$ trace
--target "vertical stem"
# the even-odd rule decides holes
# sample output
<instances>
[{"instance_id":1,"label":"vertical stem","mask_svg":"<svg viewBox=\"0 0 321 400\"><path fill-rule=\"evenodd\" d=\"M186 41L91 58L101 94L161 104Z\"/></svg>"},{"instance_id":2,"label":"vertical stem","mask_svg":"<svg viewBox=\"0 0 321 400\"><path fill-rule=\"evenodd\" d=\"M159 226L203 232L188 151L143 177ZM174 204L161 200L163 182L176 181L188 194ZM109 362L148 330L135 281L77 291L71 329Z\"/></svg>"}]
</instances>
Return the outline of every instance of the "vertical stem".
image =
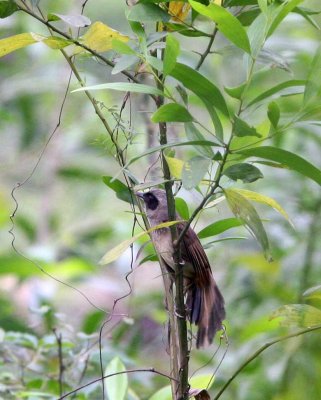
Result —
<instances>
[{"instance_id":1,"label":"vertical stem","mask_svg":"<svg viewBox=\"0 0 321 400\"><path fill-rule=\"evenodd\" d=\"M301 274L300 285L298 296L298 300L302 302L302 295L304 291L308 288L311 269L313 264L313 259L315 254L316 248L317 250L319 240L318 233L320 222L321 200L318 200L315 205L314 211L312 215L312 219L308 230L307 245L305 253L304 262Z\"/></svg>"},{"instance_id":2,"label":"vertical stem","mask_svg":"<svg viewBox=\"0 0 321 400\"><path fill-rule=\"evenodd\" d=\"M174 304L172 290L166 294L166 298L173 307L169 308L170 318L169 333L171 364L174 376L179 382L172 383L172 394L174 399L181 400L187 400L189 387L188 380L188 367L189 355L187 335L187 330L186 315L184 297L184 288L183 267L180 263L180 246L173 245L173 258L175 266L175 299ZM163 152L161 154L168 208L169 220L176 220L175 205L174 198L172 192L172 186L170 170ZM167 144L167 127L166 123L159 123L160 145ZM177 239L177 231L175 226L171 227L172 242L175 243ZM156 104L158 108L164 103L163 97L159 97ZM158 83L159 88L162 86Z\"/></svg>"}]
</instances>

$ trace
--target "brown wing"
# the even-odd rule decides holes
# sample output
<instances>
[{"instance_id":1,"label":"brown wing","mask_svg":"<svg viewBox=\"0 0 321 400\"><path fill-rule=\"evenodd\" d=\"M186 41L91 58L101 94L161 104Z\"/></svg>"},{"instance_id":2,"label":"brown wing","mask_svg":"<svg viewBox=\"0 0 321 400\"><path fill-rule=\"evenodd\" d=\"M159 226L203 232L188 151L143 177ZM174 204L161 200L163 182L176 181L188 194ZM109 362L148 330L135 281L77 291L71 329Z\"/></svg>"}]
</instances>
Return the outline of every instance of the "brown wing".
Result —
<instances>
[{"instance_id":1,"label":"brown wing","mask_svg":"<svg viewBox=\"0 0 321 400\"><path fill-rule=\"evenodd\" d=\"M184 236L182 243L182 247L181 251L183 260L188 264L191 264L194 270L193 279L196 285L200 287L205 287L209 285L211 280L211 268L206 254L204 250L202 245L193 229L190 226L189 228ZM183 223L177 225L178 235L182 232L185 224Z\"/></svg>"}]
</instances>

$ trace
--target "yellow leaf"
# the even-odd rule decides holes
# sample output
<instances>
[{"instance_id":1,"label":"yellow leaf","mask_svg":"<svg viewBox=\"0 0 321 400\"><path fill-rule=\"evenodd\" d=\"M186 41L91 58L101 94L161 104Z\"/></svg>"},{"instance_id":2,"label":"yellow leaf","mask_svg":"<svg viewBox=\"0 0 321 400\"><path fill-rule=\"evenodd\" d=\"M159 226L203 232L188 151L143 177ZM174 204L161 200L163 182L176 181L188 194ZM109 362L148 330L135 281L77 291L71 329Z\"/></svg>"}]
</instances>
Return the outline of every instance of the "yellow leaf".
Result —
<instances>
[{"instance_id":1,"label":"yellow leaf","mask_svg":"<svg viewBox=\"0 0 321 400\"><path fill-rule=\"evenodd\" d=\"M212 0L213 3L218 5L221 6L222 4L222 0Z\"/></svg>"},{"instance_id":2,"label":"yellow leaf","mask_svg":"<svg viewBox=\"0 0 321 400\"><path fill-rule=\"evenodd\" d=\"M269 206L273 208L281 214L284 218L288 220L289 223L293 226L293 225L288 215L284 209L273 199L269 197L249 190L241 189L234 189L236 188L232 189L247 198L253 201L261 203Z\"/></svg>"},{"instance_id":3,"label":"yellow leaf","mask_svg":"<svg viewBox=\"0 0 321 400\"><path fill-rule=\"evenodd\" d=\"M171 1L169 4L168 10L170 15L172 16L172 20L176 22L181 22L185 20L191 7L190 5L181 1Z\"/></svg>"},{"instance_id":4,"label":"yellow leaf","mask_svg":"<svg viewBox=\"0 0 321 400\"><path fill-rule=\"evenodd\" d=\"M184 163L182 160L172 157L165 156L165 158L169 167L171 175L175 178L177 179L181 179L182 172Z\"/></svg>"},{"instance_id":5,"label":"yellow leaf","mask_svg":"<svg viewBox=\"0 0 321 400\"><path fill-rule=\"evenodd\" d=\"M24 33L16 35L3 39L0 40L0 57L1 57L14 51L27 46L33 44L37 42L33 37L31 33Z\"/></svg>"},{"instance_id":6,"label":"yellow leaf","mask_svg":"<svg viewBox=\"0 0 321 400\"><path fill-rule=\"evenodd\" d=\"M114 261L119 258L122 253L132 244L138 239L144 235L161 228L169 227L175 224L182 222L183 221L170 221L158 225L153 227L146 231L141 232L131 238L124 241L106 253L99 262L100 265L106 265Z\"/></svg>"},{"instance_id":7,"label":"yellow leaf","mask_svg":"<svg viewBox=\"0 0 321 400\"><path fill-rule=\"evenodd\" d=\"M127 36L122 34L99 21L91 25L90 27L84 35L81 40L82 43L91 49L98 52L102 52L107 51L112 49L112 44L113 38L123 42L127 42L130 38Z\"/></svg>"}]
</instances>

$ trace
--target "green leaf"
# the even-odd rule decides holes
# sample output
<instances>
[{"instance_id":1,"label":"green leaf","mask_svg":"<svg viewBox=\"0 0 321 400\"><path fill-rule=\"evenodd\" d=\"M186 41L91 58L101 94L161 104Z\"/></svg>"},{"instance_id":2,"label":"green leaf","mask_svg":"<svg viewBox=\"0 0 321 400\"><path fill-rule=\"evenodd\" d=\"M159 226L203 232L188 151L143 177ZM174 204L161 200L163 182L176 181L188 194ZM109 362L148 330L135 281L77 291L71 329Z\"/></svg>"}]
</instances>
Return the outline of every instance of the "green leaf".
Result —
<instances>
[{"instance_id":1,"label":"green leaf","mask_svg":"<svg viewBox=\"0 0 321 400\"><path fill-rule=\"evenodd\" d=\"M241 154L247 157L257 157L277 162L313 180L321 186L321 171L313 165L304 159L297 155L291 152L278 148L270 146L261 146L263 147L258 147L236 151L234 154Z\"/></svg>"},{"instance_id":2,"label":"green leaf","mask_svg":"<svg viewBox=\"0 0 321 400\"><path fill-rule=\"evenodd\" d=\"M267 33L268 31L269 19L266 14L260 13L250 25L247 32L252 52L252 57L257 58L263 46L266 39ZM247 63L249 64L251 63L251 59L247 56Z\"/></svg>"},{"instance_id":3,"label":"green leaf","mask_svg":"<svg viewBox=\"0 0 321 400\"><path fill-rule=\"evenodd\" d=\"M277 93L278 93L287 88L292 87L304 87L307 81L303 80L290 80L281 83L269 89L258 96L248 103L247 107L249 107L267 98L272 96ZM280 93L279 98L281 95Z\"/></svg>"},{"instance_id":4,"label":"green leaf","mask_svg":"<svg viewBox=\"0 0 321 400\"><path fill-rule=\"evenodd\" d=\"M158 229L172 226L172 225L180 223L182 221L170 221L158 225L153 227L146 231L141 232L131 238L124 241L106 253L99 262L100 265L106 265L114 261L120 257L123 252L127 250L127 248L131 246L135 241L146 234L148 234L153 231Z\"/></svg>"},{"instance_id":5,"label":"green leaf","mask_svg":"<svg viewBox=\"0 0 321 400\"><path fill-rule=\"evenodd\" d=\"M114 75L126 69L128 69L134 65L135 64L139 62L139 58L137 56L131 55L122 55L117 61L114 67L111 72Z\"/></svg>"},{"instance_id":6,"label":"green leaf","mask_svg":"<svg viewBox=\"0 0 321 400\"><path fill-rule=\"evenodd\" d=\"M185 107L177 103L170 103L168 104L163 105L151 116L151 121L155 123L162 122L188 122L193 121L193 117Z\"/></svg>"},{"instance_id":7,"label":"green leaf","mask_svg":"<svg viewBox=\"0 0 321 400\"><path fill-rule=\"evenodd\" d=\"M319 286L315 286L311 288L310 288L303 293L303 297L306 299L316 299L320 300L321 298L321 285L317 285Z\"/></svg>"},{"instance_id":8,"label":"green leaf","mask_svg":"<svg viewBox=\"0 0 321 400\"><path fill-rule=\"evenodd\" d=\"M303 104L305 106L310 103L314 100L320 99L321 87L321 45L317 50L313 59L307 79L306 87L305 87Z\"/></svg>"},{"instance_id":9,"label":"green leaf","mask_svg":"<svg viewBox=\"0 0 321 400\"><path fill-rule=\"evenodd\" d=\"M108 89L112 90L129 92L138 93L142 93L154 95L159 96L164 96L164 93L155 87L143 84L130 83L126 82L116 82L114 83L110 83L102 84L91 86L84 87L73 90L72 93L77 92L89 90L101 90Z\"/></svg>"},{"instance_id":10,"label":"green leaf","mask_svg":"<svg viewBox=\"0 0 321 400\"><path fill-rule=\"evenodd\" d=\"M292 223L288 215L284 209L273 199L267 196L248 190L242 189L238 189L234 188L233 190L238 193L250 200L261 203L267 205L271 207L277 211L286 219L292 224Z\"/></svg>"},{"instance_id":11,"label":"green leaf","mask_svg":"<svg viewBox=\"0 0 321 400\"><path fill-rule=\"evenodd\" d=\"M217 235L229 229L243 225L243 223L240 219L236 218L228 218L218 221L217 221L209 225L203 229L198 233L198 237L201 239Z\"/></svg>"},{"instance_id":12,"label":"green leaf","mask_svg":"<svg viewBox=\"0 0 321 400\"><path fill-rule=\"evenodd\" d=\"M131 21L135 21L144 23L149 22L155 22L159 21L168 22L171 18L169 14L155 4L144 4L140 3L132 7L128 15L127 19Z\"/></svg>"},{"instance_id":13,"label":"green leaf","mask_svg":"<svg viewBox=\"0 0 321 400\"><path fill-rule=\"evenodd\" d=\"M205 140L204 136L201 133L196 127L195 124L194 124L190 122L185 124L185 130L187 138L192 141L195 140L201 140L201 141ZM195 150L201 155L208 158L212 159L214 157L214 153L211 147L205 146L195 146Z\"/></svg>"},{"instance_id":14,"label":"green leaf","mask_svg":"<svg viewBox=\"0 0 321 400\"><path fill-rule=\"evenodd\" d=\"M224 115L229 116L229 114L225 100L220 91L215 85L196 70L186 65L180 63L176 63L175 68L171 71L170 75L182 83L184 87L190 90L198 96L204 103L209 104L221 111Z\"/></svg>"},{"instance_id":15,"label":"green leaf","mask_svg":"<svg viewBox=\"0 0 321 400\"><path fill-rule=\"evenodd\" d=\"M136 55L136 53L132 48L122 41L117 39L118 38L114 38L112 41L112 49L121 54L132 55Z\"/></svg>"},{"instance_id":16,"label":"green leaf","mask_svg":"<svg viewBox=\"0 0 321 400\"><path fill-rule=\"evenodd\" d=\"M245 30L241 24L240 21L224 8L215 4L211 4L207 7L195 1L189 0L189 2L193 8L195 10L199 13L210 18L215 22L217 27L222 34L234 44L239 48L250 54L251 50L249 40Z\"/></svg>"},{"instance_id":17,"label":"green leaf","mask_svg":"<svg viewBox=\"0 0 321 400\"><path fill-rule=\"evenodd\" d=\"M263 13L267 13L268 9L267 0L258 0L258 4L260 8Z\"/></svg>"},{"instance_id":18,"label":"green leaf","mask_svg":"<svg viewBox=\"0 0 321 400\"><path fill-rule=\"evenodd\" d=\"M269 119L271 123L274 128L278 128L277 127L280 117L280 110L276 102L272 102L268 105L268 109L267 114Z\"/></svg>"},{"instance_id":19,"label":"green leaf","mask_svg":"<svg viewBox=\"0 0 321 400\"><path fill-rule=\"evenodd\" d=\"M189 383L192 389L206 389L204 388L210 389L212 386L214 382L213 375L209 374L204 375L194 376L189 380ZM150 400L172 400L171 386L167 385L156 392L148 399Z\"/></svg>"},{"instance_id":20,"label":"green leaf","mask_svg":"<svg viewBox=\"0 0 321 400\"><path fill-rule=\"evenodd\" d=\"M236 116L234 118L234 129L233 131L234 135L239 136L237 137L251 136L255 136L261 138L262 136L258 133L254 127L250 127L245 121Z\"/></svg>"},{"instance_id":21,"label":"green leaf","mask_svg":"<svg viewBox=\"0 0 321 400\"><path fill-rule=\"evenodd\" d=\"M106 383L105 383L108 396L108 400L123 400L126 398L128 387L128 377L126 373L123 373L106 378ZM105 371L105 375L109 375L115 373L127 371L125 367L121 360L117 356L111 360L107 367Z\"/></svg>"},{"instance_id":22,"label":"green leaf","mask_svg":"<svg viewBox=\"0 0 321 400\"><path fill-rule=\"evenodd\" d=\"M17 4L13 1L0 1L0 18L5 18L11 15L18 10L18 8Z\"/></svg>"},{"instance_id":23,"label":"green leaf","mask_svg":"<svg viewBox=\"0 0 321 400\"><path fill-rule=\"evenodd\" d=\"M175 199L175 208L178 213L182 219L187 220L189 220L189 211L188 206L184 199L177 197Z\"/></svg>"},{"instance_id":24,"label":"green leaf","mask_svg":"<svg viewBox=\"0 0 321 400\"><path fill-rule=\"evenodd\" d=\"M172 35L168 34L166 38L166 45L164 53L163 70L165 76L169 74L173 69L175 66L180 50L180 45L178 40Z\"/></svg>"},{"instance_id":25,"label":"green leaf","mask_svg":"<svg viewBox=\"0 0 321 400\"><path fill-rule=\"evenodd\" d=\"M271 320L278 318L282 318L282 321L279 323L283 326L296 326L304 328L307 327L312 327L321 324L321 310L312 306L303 304L291 304L289 305L285 305L281 307L274 311L270 317Z\"/></svg>"},{"instance_id":26,"label":"green leaf","mask_svg":"<svg viewBox=\"0 0 321 400\"><path fill-rule=\"evenodd\" d=\"M136 199L134 195L130 192L129 188L123 183L117 179L113 179L113 177L109 176L103 176L103 182L111 189L116 193L117 198L131 204L136 203Z\"/></svg>"},{"instance_id":27,"label":"green leaf","mask_svg":"<svg viewBox=\"0 0 321 400\"><path fill-rule=\"evenodd\" d=\"M234 215L244 223L254 237L258 241L262 248L265 256L268 261L272 260L270 253L270 247L269 243L268 238L263 225L259 216L257 212L250 202L243 196L237 192L232 189L225 189L224 193L230 208Z\"/></svg>"},{"instance_id":28,"label":"green leaf","mask_svg":"<svg viewBox=\"0 0 321 400\"><path fill-rule=\"evenodd\" d=\"M269 28L268 33L268 37L272 35L275 30L285 17L299 4L304 0L291 0L286 2L285 2L277 8L277 12Z\"/></svg>"},{"instance_id":29,"label":"green leaf","mask_svg":"<svg viewBox=\"0 0 321 400\"><path fill-rule=\"evenodd\" d=\"M182 174L182 184L185 189L190 190L196 187L201 181L204 176L208 170L210 162L209 160L199 156L196 156L190 160L185 162L183 167Z\"/></svg>"},{"instance_id":30,"label":"green leaf","mask_svg":"<svg viewBox=\"0 0 321 400\"><path fill-rule=\"evenodd\" d=\"M246 87L246 83L244 83L240 85L239 86L230 88L228 87L224 87L225 92L231 96L232 98L236 98L236 99L240 100L243 94L244 90Z\"/></svg>"},{"instance_id":31,"label":"green leaf","mask_svg":"<svg viewBox=\"0 0 321 400\"><path fill-rule=\"evenodd\" d=\"M231 166L225 169L223 173L223 175L225 175L236 182L239 178L241 180L245 183L250 183L255 181L261 178L263 178L263 174L261 172L258 168L251 164L245 163L236 163Z\"/></svg>"},{"instance_id":32,"label":"green leaf","mask_svg":"<svg viewBox=\"0 0 321 400\"><path fill-rule=\"evenodd\" d=\"M214 142L205 140L203 141L186 141L169 143L151 148L144 152L134 157L128 161L124 168L126 168L133 163L139 159L155 152L163 150L167 148L183 146L218 146L216 142Z\"/></svg>"}]
</instances>

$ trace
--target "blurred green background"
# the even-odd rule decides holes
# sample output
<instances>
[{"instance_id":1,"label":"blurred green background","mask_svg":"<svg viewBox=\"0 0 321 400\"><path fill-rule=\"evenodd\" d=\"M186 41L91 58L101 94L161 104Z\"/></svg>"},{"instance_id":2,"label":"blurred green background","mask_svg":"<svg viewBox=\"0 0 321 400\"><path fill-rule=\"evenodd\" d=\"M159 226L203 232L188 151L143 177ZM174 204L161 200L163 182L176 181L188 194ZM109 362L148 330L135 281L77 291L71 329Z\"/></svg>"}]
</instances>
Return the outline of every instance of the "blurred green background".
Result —
<instances>
[{"instance_id":1,"label":"blurred green background","mask_svg":"<svg viewBox=\"0 0 321 400\"><path fill-rule=\"evenodd\" d=\"M106 268L97 264L107 250L131 236L134 221L128 204L120 201L102 181L102 175L113 176L119 172L109 140L84 93L69 93L79 86L73 77L57 131L51 136L59 120L59 113L71 70L61 54L39 44L11 53L0 60L0 105L1 146L0 219L1 228L0 271L0 323L2 341L0 359L0 397L12 399L16 390L52 392L57 391L57 346L53 328L62 334L67 386L71 389L99 374L98 332L102 322L109 316L99 309L110 311L116 299L128 293L129 288L125 278L131 267L131 250ZM215 275L226 300L229 347L215 378L214 393L249 355L271 338L284 333L277 322L267 320L278 306L302 302L304 290L321 283L320 261L321 199L317 185L290 171L261 167L265 178L247 187L276 199L289 214L294 228L277 213L263 206L257 206L272 244L274 263L267 264L257 244L243 228L234 228L234 232L218 237L243 236L247 239L216 242L208 251ZM166 351L166 313L164 309L160 271L157 263L146 262L129 275L132 293L117 303L114 317L103 329L103 365L118 355L127 368L152 367L167 371L169 363ZM254 361L225 392L223 399L246 400L318 400L321 396L321 350L319 333L312 333L274 346ZM264 57L250 94L254 97L278 82L290 79L304 79L321 37L320 31L298 14L290 14L264 48L274 53L274 61ZM215 43L215 52L204 64L203 70L220 88L239 85L244 79L242 55L231 49L220 36ZM297 153L320 168L321 134L320 126L303 123L273 140L273 144ZM148 145L146 119L154 110L143 95L133 95L131 101L131 115L128 105L123 114L124 124L132 124L134 144L128 156L139 154ZM125 34L131 34L125 15L125 1L88 1L84 14L94 21L99 20ZM17 13L0 22L1 38L24 32L47 34L45 27L26 15ZM111 74L110 69L89 57L78 57L76 64L88 85L124 79ZM128 378L133 391L128 397L147 399L159 388L168 383L165 378L137 374ZM218 345L218 339L211 350L191 352L191 373L205 364L200 373L214 373L226 349L224 340L215 358L207 364ZM79 14L81 7L80 1L41 1L40 6L46 13ZM198 58L190 50L206 49L207 40L180 37L185 62L193 63ZM231 216L225 203L203 214L196 226L197 232L210 222ZM14 221L15 252L12 247L10 215L16 207L10 192L17 182L24 182L45 150L37 168L25 184L14 192L19 206ZM284 117L292 114L302 99L301 94L277 100ZM122 94L98 92L96 97L108 108L120 109ZM150 159L144 159L132 167L136 177L143 183ZM200 198L199 193L182 192L193 210ZM254 124L264 123L263 110L259 109L249 117ZM100 385L93 385L87 392L91 399L100 398ZM306 0L302 5L320 11L319 1ZM178 123L172 129L173 135L181 136L182 128ZM315 15L314 19L321 27L321 16ZM108 110L104 109L107 118L113 122ZM141 243L134 245L134 256ZM312 305L320 307L317 299Z\"/></svg>"}]
</instances>

